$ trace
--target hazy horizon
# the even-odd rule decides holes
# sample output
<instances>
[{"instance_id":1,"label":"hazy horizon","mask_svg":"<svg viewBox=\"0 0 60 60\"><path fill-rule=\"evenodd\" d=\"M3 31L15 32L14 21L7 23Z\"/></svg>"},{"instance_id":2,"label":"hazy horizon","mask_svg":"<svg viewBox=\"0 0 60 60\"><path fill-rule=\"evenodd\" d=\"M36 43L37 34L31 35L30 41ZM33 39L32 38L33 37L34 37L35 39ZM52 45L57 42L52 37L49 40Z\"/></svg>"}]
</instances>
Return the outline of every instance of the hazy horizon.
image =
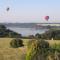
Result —
<instances>
[{"instance_id":1,"label":"hazy horizon","mask_svg":"<svg viewBox=\"0 0 60 60\"><path fill-rule=\"evenodd\" d=\"M0 0L0 24L2 22L3 24L3 22L7 23L5 22L10 23L57 23L55 22L59 23L60 21L60 1L58 0ZM49 21L47 21L43 18L48 15L50 17ZM10 10L7 12L6 10L9 6Z\"/></svg>"}]
</instances>

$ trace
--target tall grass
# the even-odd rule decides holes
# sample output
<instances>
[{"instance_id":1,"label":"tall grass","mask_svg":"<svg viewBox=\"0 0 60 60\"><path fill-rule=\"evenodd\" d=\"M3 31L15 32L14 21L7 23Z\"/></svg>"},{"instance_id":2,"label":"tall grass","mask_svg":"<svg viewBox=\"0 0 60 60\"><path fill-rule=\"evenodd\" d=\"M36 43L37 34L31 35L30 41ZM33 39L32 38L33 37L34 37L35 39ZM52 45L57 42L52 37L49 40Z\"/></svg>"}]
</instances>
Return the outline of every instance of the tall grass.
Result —
<instances>
[{"instance_id":1,"label":"tall grass","mask_svg":"<svg viewBox=\"0 0 60 60\"><path fill-rule=\"evenodd\" d=\"M20 48L11 48L10 44L11 40L15 39L13 38L0 38L0 60L25 60L26 51L25 47L27 45L27 41L29 40L23 39L23 42L25 46L24 47ZM25 49L25 50L24 51L24 49Z\"/></svg>"}]
</instances>

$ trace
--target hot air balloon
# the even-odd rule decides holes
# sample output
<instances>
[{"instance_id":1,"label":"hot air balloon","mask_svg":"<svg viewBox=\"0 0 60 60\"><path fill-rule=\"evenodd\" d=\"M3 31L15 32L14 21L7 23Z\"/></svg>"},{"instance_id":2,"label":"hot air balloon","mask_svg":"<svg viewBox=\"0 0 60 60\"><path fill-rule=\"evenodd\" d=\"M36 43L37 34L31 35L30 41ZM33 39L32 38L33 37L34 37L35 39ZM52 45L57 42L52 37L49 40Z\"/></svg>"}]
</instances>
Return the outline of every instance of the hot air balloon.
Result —
<instances>
[{"instance_id":1,"label":"hot air balloon","mask_svg":"<svg viewBox=\"0 0 60 60\"><path fill-rule=\"evenodd\" d=\"M6 10L7 11L11 10L10 9L9 6Z\"/></svg>"},{"instance_id":2,"label":"hot air balloon","mask_svg":"<svg viewBox=\"0 0 60 60\"><path fill-rule=\"evenodd\" d=\"M48 21L49 20L49 16L45 16L45 20Z\"/></svg>"}]
</instances>

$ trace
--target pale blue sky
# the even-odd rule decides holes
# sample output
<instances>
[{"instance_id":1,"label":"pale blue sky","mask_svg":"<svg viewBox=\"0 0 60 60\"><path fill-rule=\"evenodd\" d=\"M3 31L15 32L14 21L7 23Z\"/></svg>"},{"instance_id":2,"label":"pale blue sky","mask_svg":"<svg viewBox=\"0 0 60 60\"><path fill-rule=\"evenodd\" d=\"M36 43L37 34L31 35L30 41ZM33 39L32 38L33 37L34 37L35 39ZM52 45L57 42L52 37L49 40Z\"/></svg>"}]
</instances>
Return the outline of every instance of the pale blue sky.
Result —
<instances>
[{"instance_id":1,"label":"pale blue sky","mask_svg":"<svg viewBox=\"0 0 60 60\"><path fill-rule=\"evenodd\" d=\"M20 22L24 23L25 22L41 22L39 23L44 22L42 23L46 22L49 23L47 22L60 22L60 0L0 0L0 22ZM49 21L46 21L44 18L44 16L48 16L46 15L50 16L50 17ZM7 13L6 9L8 6L10 9Z\"/></svg>"}]
</instances>

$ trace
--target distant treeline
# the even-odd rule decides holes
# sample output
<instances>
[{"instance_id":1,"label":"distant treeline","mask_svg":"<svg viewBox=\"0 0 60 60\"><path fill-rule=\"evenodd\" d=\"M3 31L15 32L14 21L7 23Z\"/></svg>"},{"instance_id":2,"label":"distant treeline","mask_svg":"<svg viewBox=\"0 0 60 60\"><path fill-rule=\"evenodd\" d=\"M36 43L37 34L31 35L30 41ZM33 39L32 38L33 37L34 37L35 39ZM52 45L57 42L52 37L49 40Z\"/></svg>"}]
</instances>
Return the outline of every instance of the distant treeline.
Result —
<instances>
[{"instance_id":1,"label":"distant treeline","mask_svg":"<svg viewBox=\"0 0 60 60\"><path fill-rule=\"evenodd\" d=\"M13 38L18 38L31 39L44 39L51 40L53 38L55 40L60 40L60 29L50 29L44 33L42 34L36 33L38 34L26 36L22 36L22 34L20 34L9 29L7 29L5 25L0 25L0 37L4 37Z\"/></svg>"},{"instance_id":2,"label":"distant treeline","mask_svg":"<svg viewBox=\"0 0 60 60\"><path fill-rule=\"evenodd\" d=\"M54 40L60 40L60 29L51 29L42 34L37 33L35 36L38 38L49 40L53 39Z\"/></svg>"},{"instance_id":3,"label":"distant treeline","mask_svg":"<svg viewBox=\"0 0 60 60\"><path fill-rule=\"evenodd\" d=\"M55 25L54 24L60 24L60 23L0 23L1 24L5 25L6 27L20 27L20 28L37 28L38 29L38 28L48 28L49 30L50 28L60 28L60 26L51 26L51 24ZM44 26L43 24L45 24ZM46 24L48 24L47 26ZM40 24L40 25L37 25ZM41 26L40 25L41 25Z\"/></svg>"},{"instance_id":4,"label":"distant treeline","mask_svg":"<svg viewBox=\"0 0 60 60\"><path fill-rule=\"evenodd\" d=\"M12 38L17 37L21 37L21 34L18 33L6 28L4 25L0 25L0 37L7 37Z\"/></svg>"}]
</instances>

